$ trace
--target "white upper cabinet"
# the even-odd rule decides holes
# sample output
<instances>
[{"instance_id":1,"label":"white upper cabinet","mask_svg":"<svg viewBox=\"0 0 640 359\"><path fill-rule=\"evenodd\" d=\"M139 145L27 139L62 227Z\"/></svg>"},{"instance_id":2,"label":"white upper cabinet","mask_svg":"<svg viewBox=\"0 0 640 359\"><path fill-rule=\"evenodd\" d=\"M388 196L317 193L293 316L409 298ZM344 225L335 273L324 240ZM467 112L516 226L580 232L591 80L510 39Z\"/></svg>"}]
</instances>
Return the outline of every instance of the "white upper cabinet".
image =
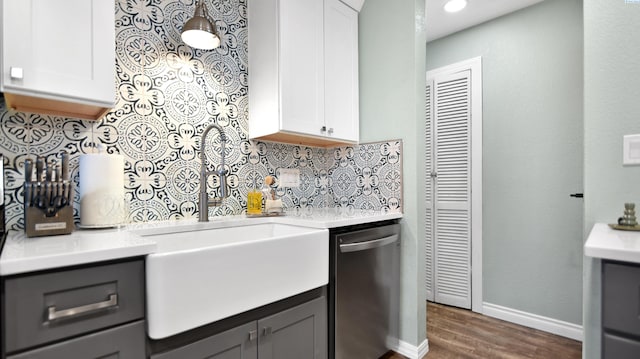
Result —
<instances>
[{"instance_id":1,"label":"white upper cabinet","mask_svg":"<svg viewBox=\"0 0 640 359\"><path fill-rule=\"evenodd\" d=\"M281 142L305 144L315 146L328 146L344 143L356 143L359 138L358 83L358 12L339 0L249 0L249 130L251 138Z\"/></svg>"},{"instance_id":2,"label":"white upper cabinet","mask_svg":"<svg viewBox=\"0 0 640 359\"><path fill-rule=\"evenodd\" d=\"M2 0L2 75L0 86L8 106L19 111L50 114L89 119L97 119L115 105L115 16L113 0Z\"/></svg>"},{"instance_id":3,"label":"white upper cabinet","mask_svg":"<svg viewBox=\"0 0 640 359\"><path fill-rule=\"evenodd\" d=\"M340 139L355 141L359 140L359 103L358 70L358 13L350 7L339 0L325 0L324 22L325 80L324 114L328 135Z\"/></svg>"}]
</instances>

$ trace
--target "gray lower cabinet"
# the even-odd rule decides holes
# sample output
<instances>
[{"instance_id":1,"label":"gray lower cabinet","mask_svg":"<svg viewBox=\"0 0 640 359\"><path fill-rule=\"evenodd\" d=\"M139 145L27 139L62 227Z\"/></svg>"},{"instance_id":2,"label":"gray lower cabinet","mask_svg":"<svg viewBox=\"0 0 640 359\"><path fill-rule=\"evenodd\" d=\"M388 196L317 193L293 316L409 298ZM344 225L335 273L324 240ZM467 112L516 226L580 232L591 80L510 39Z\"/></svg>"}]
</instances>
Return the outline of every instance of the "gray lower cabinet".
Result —
<instances>
[{"instance_id":1,"label":"gray lower cabinet","mask_svg":"<svg viewBox=\"0 0 640 359\"><path fill-rule=\"evenodd\" d=\"M6 277L2 277L2 358L17 359L29 358L66 359L80 358L84 359L103 358L139 359L146 357L146 348L144 292L144 259L137 259L128 261L107 263Z\"/></svg>"},{"instance_id":2,"label":"gray lower cabinet","mask_svg":"<svg viewBox=\"0 0 640 359\"><path fill-rule=\"evenodd\" d=\"M327 359L327 320L326 297L320 297L261 319L244 324L231 329L169 351L152 355L151 359L309 359Z\"/></svg>"},{"instance_id":3,"label":"gray lower cabinet","mask_svg":"<svg viewBox=\"0 0 640 359\"><path fill-rule=\"evenodd\" d=\"M91 359L138 359L145 358L145 329L143 320L133 323L68 340L41 348L32 350L14 355L8 356L7 359L68 359L72 358Z\"/></svg>"},{"instance_id":4,"label":"gray lower cabinet","mask_svg":"<svg viewBox=\"0 0 640 359\"><path fill-rule=\"evenodd\" d=\"M326 297L322 297L265 318L258 321L258 329L260 333L258 343L258 359L316 359L327 358L328 341L327 324Z\"/></svg>"},{"instance_id":5,"label":"gray lower cabinet","mask_svg":"<svg viewBox=\"0 0 640 359\"><path fill-rule=\"evenodd\" d=\"M602 359L636 359L640 357L640 266L628 263L608 261L603 261L602 266Z\"/></svg>"}]
</instances>

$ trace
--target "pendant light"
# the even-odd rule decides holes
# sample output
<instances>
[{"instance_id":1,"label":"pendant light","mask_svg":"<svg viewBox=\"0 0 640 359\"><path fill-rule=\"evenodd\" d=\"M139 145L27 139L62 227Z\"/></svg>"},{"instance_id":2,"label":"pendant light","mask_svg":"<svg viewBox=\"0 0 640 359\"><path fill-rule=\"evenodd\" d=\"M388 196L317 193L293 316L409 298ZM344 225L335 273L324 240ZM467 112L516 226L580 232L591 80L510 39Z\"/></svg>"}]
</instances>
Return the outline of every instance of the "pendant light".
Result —
<instances>
[{"instance_id":1,"label":"pendant light","mask_svg":"<svg viewBox=\"0 0 640 359\"><path fill-rule=\"evenodd\" d=\"M204 0L201 0L197 2L193 17L187 21L183 27L181 35L182 40L189 46L200 49L209 50L219 47L221 42L217 32L215 26L208 18L207 10L204 4Z\"/></svg>"},{"instance_id":2,"label":"pendant light","mask_svg":"<svg viewBox=\"0 0 640 359\"><path fill-rule=\"evenodd\" d=\"M450 0L445 3L444 8L445 11L450 13L454 13L460 11L466 7L467 5L467 0Z\"/></svg>"}]
</instances>

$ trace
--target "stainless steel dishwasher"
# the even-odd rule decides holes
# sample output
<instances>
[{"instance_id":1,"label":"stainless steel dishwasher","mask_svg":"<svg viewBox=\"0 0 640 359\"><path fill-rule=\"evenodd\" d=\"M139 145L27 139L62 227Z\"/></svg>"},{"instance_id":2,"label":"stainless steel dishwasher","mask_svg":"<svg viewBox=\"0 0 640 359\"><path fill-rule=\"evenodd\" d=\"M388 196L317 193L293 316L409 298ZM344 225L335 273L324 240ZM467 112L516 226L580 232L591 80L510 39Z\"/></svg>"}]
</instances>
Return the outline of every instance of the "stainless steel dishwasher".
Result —
<instances>
[{"instance_id":1,"label":"stainless steel dishwasher","mask_svg":"<svg viewBox=\"0 0 640 359\"><path fill-rule=\"evenodd\" d=\"M330 250L329 321L330 334L329 338L330 358L339 359L377 359L397 345L399 315L400 225L397 221L386 221L369 224L339 228L330 232Z\"/></svg>"}]
</instances>

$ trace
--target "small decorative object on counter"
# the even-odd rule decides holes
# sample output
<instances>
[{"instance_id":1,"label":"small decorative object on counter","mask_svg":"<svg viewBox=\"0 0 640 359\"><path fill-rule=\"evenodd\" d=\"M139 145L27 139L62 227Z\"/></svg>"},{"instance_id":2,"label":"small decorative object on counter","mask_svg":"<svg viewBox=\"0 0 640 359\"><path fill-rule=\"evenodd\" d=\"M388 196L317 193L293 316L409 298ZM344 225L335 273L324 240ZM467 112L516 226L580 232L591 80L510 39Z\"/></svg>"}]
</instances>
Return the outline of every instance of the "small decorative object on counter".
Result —
<instances>
[{"instance_id":1,"label":"small decorative object on counter","mask_svg":"<svg viewBox=\"0 0 640 359\"><path fill-rule=\"evenodd\" d=\"M625 207L624 211L624 215L618 219L618 224L620 225L633 226L637 225L637 222L635 214L635 204L633 203L625 203L624 206Z\"/></svg>"},{"instance_id":2,"label":"small decorative object on counter","mask_svg":"<svg viewBox=\"0 0 640 359\"><path fill-rule=\"evenodd\" d=\"M35 163L36 173L33 181L33 170L34 164L31 158L25 159L24 205L25 229L27 237L69 234L74 230L72 201L73 197L73 184L69 177L69 153L62 150L60 164L52 160L47 163L44 157L37 156Z\"/></svg>"},{"instance_id":3,"label":"small decorative object on counter","mask_svg":"<svg viewBox=\"0 0 640 359\"><path fill-rule=\"evenodd\" d=\"M283 207L281 199L276 198L276 192L273 187L277 187L277 181L275 177L271 176L265 176L265 187L263 187L263 193L265 193L265 207L264 211L266 214L275 215L283 213Z\"/></svg>"},{"instance_id":4,"label":"small decorative object on counter","mask_svg":"<svg viewBox=\"0 0 640 359\"><path fill-rule=\"evenodd\" d=\"M625 203L624 206L625 207L623 216L618 218L618 224L609 224L610 227L614 229L636 231L640 231L640 226L638 225L635 213L635 203Z\"/></svg>"}]
</instances>

